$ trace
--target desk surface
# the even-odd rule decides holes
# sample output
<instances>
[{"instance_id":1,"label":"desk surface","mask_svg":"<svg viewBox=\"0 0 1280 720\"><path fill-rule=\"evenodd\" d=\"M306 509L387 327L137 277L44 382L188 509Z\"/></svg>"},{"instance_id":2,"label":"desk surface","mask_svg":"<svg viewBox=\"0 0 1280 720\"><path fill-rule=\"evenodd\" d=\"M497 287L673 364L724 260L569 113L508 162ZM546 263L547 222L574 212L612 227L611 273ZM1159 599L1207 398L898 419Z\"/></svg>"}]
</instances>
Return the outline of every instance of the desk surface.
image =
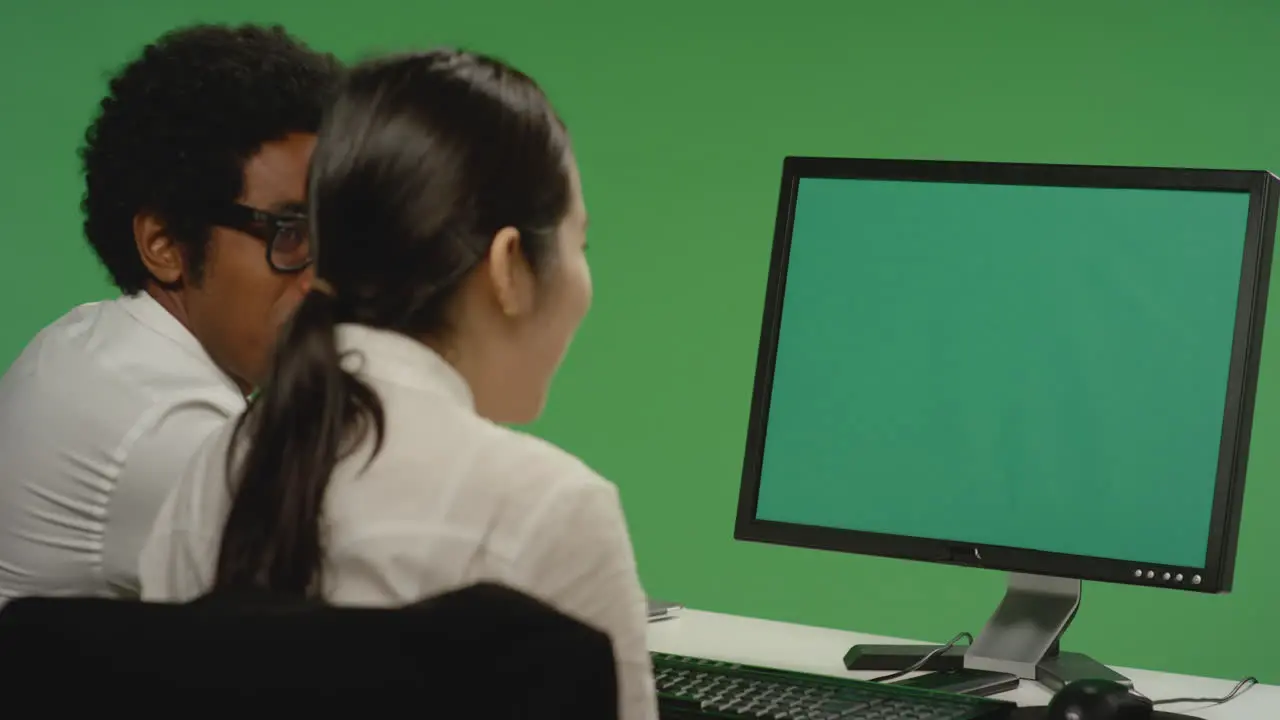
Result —
<instances>
[{"instance_id":1,"label":"desk surface","mask_svg":"<svg viewBox=\"0 0 1280 720\"><path fill-rule=\"evenodd\" d=\"M649 648L654 651L781 668L827 675L868 679L875 674L851 673L844 669L842 659L849 646L860 643L894 643L911 641L714 613L686 610L673 619L652 623L649 627ZM1280 686L1257 686L1227 704L1209 708L1193 705L1163 706L1159 709L1179 712L1209 720L1275 720L1280 717ZM1236 682L1121 668L1116 668L1134 681L1137 690L1154 699L1177 697L1220 697L1230 693ZM1021 689L999 696L1023 705L1045 705L1050 697L1049 693L1034 683L1024 682Z\"/></svg>"}]
</instances>

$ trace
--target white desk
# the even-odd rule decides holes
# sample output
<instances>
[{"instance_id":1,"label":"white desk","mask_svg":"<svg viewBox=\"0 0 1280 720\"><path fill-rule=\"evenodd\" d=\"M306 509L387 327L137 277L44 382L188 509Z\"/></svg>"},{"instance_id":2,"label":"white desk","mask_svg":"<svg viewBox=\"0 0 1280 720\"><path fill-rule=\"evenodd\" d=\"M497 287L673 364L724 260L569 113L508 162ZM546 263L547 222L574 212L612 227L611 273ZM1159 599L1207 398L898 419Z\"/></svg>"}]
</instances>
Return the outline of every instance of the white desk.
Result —
<instances>
[{"instance_id":1,"label":"white desk","mask_svg":"<svg viewBox=\"0 0 1280 720\"><path fill-rule=\"evenodd\" d=\"M910 641L701 611L685 610L676 618L649 624L649 649L655 651L845 677L870 678L873 674L850 673L843 668L842 659L849 646L860 643L893 643ZM1199 706L1162 706L1157 709L1180 712L1209 720L1280 720L1280 686L1257 686L1227 704L1210 708ZM1177 697L1221 697L1230 692L1235 682L1120 668L1116 669L1133 680L1137 690L1154 699ZM1024 682L1022 688L999 697L1017 702L1021 705L1045 705L1051 695L1035 683Z\"/></svg>"}]
</instances>

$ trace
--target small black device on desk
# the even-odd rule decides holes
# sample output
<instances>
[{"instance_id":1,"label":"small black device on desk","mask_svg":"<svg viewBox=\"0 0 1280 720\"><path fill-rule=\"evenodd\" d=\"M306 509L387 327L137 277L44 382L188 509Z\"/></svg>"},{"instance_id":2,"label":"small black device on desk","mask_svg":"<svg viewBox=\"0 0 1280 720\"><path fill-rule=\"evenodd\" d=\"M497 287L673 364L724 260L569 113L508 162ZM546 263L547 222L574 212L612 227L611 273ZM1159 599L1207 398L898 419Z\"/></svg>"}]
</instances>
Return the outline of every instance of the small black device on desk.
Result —
<instances>
[{"instance_id":1,"label":"small black device on desk","mask_svg":"<svg viewBox=\"0 0 1280 720\"><path fill-rule=\"evenodd\" d=\"M648 621L652 623L677 617L684 608L683 604L670 601L665 601L652 598L647 598Z\"/></svg>"},{"instance_id":2,"label":"small black device on desk","mask_svg":"<svg viewBox=\"0 0 1280 720\"><path fill-rule=\"evenodd\" d=\"M1018 689L1020 682L1018 676L1008 673L967 670L956 670L928 673L907 679L892 682L897 686L933 690L951 693L986 697Z\"/></svg>"},{"instance_id":3,"label":"small black device on desk","mask_svg":"<svg viewBox=\"0 0 1280 720\"><path fill-rule=\"evenodd\" d=\"M652 655L659 702L659 715L664 720L719 718L726 720L765 718L776 720L984 720L1007 720L1016 706L1011 703L969 696L944 694L927 690L659 653Z\"/></svg>"}]
</instances>

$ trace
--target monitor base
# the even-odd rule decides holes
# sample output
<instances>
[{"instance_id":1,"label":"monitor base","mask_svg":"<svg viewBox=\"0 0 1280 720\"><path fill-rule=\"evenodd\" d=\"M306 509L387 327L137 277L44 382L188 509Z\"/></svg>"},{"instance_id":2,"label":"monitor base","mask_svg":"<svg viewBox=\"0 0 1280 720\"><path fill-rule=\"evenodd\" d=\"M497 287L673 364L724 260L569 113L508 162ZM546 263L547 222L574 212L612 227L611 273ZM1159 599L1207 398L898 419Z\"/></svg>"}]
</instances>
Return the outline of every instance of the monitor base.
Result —
<instances>
[{"instance_id":1,"label":"monitor base","mask_svg":"<svg viewBox=\"0 0 1280 720\"><path fill-rule=\"evenodd\" d=\"M1074 681L1086 679L1105 679L1131 687L1133 681L1085 655L1074 653L1060 653L1055 657L1046 658L1036 665L1035 676L1027 679L1036 681L1051 691L1056 691ZM916 664L919 660L940 647L935 645L854 645L845 656L845 667L851 671L902 672ZM953 647L919 667L915 672L952 672L965 669L964 658L967 647Z\"/></svg>"},{"instance_id":2,"label":"monitor base","mask_svg":"<svg viewBox=\"0 0 1280 720\"><path fill-rule=\"evenodd\" d=\"M1106 680L1132 688L1134 683L1125 676L1083 654L1059 652L1056 656L1046 658L1037 664L1035 680L1051 691L1056 692L1068 684L1080 680Z\"/></svg>"},{"instance_id":3,"label":"monitor base","mask_svg":"<svg viewBox=\"0 0 1280 720\"><path fill-rule=\"evenodd\" d=\"M1059 641L1074 618L1080 604L1082 584L1079 580L1019 574L1010 574L1005 596L974 643L967 648L955 647L915 669L928 672L967 669L1009 673L1023 679L1035 681L1054 692L1073 681L1084 679L1103 679L1131 686L1130 680L1084 655L1059 652ZM845 656L845 666L851 670L900 672L910 668L940 646L934 645L861 645L852 647Z\"/></svg>"}]
</instances>

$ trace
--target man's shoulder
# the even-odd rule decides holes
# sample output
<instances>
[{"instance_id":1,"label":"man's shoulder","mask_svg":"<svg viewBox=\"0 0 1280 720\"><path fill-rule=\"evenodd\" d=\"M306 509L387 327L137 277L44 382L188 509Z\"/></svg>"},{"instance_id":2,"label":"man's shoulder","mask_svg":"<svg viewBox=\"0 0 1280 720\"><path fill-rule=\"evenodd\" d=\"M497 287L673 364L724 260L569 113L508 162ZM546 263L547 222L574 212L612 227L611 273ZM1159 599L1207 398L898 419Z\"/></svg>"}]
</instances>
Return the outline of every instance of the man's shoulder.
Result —
<instances>
[{"instance_id":1,"label":"man's shoulder","mask_svg":"<svg viewBox=\"0 0 1280 720\"><path fill-rule=\"evenodd\" d=\"M192 403L206 404L227 416L237 411L242 401L210 363L201 363L184 348L155 331L129 311L127 298L86 304L74 308L44 328L30 342L0 380L0 418L21 415L23 422L64 422L80 426L100 420L120 431L149 414L163 414L166 407Z\"/></svg>"},{"instance_id":2,"label":"man's shoulder","mask_svg":"<svg viewBox=\"0 0 1280 720\"><path fill-rule=\"evenodd\" d=\"M41 329L27 344L0 379L0 402L10 404L15 397L39 396L59 390L72 394L82 392L83 388L93 389L95 394L128 395L128 385L119 374L109 371L104 355L98 352L129 339L115 336L104 326L111 323L111 300L77 306Z\"/></svg>"}]
</instances>

